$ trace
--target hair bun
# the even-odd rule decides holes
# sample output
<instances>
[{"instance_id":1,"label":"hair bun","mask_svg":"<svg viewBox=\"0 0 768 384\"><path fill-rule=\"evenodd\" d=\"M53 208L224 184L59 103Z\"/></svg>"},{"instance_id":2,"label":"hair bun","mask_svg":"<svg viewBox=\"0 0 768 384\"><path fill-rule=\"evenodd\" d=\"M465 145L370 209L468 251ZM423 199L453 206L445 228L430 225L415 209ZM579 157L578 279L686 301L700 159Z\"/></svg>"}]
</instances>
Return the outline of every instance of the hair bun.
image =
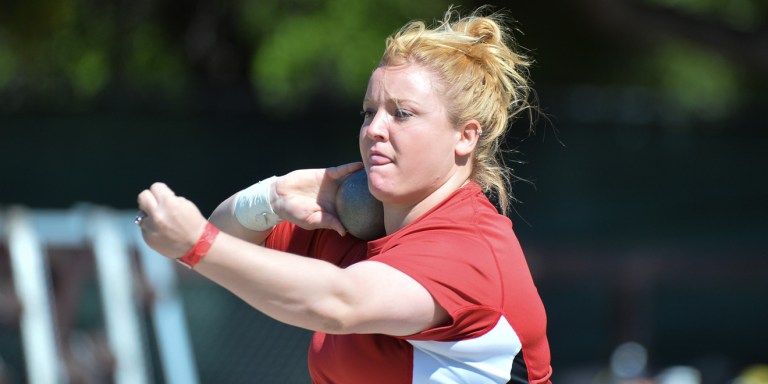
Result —
<instances>
[{"instance_id":1,"label":"hair bun","mask_svg":"<svg viewBox=\"0 0 768 384\"><path fill-rule=\"evenodd\" d=\"M494 20L483 17L475 17L468 21L467 30L468 35L476 38L475 44L479 44L483 43L487 44L496 45L500 43L502 32L498 24Z\"/></svg>"}]
</instances>

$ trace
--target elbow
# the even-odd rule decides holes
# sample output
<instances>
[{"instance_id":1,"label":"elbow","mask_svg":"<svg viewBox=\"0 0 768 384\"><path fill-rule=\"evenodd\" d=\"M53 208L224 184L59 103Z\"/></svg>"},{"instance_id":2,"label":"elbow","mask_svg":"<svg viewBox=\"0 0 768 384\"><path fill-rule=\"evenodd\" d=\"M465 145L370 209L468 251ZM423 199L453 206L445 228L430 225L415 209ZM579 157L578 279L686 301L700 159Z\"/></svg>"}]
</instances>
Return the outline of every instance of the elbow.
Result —
<instances>
[{"instance_id":1,"label":"elbow","mask_svg":"<svg viewBox=\"0 0 768 384\"><path fill-rule=\"evenodd\" d=\"M332 313L320 313L316 314L318 327L317 331L329 334L348 334L355 333L355 322L347 315L343 315L343 311Z\"/></svg>"},{"instance_id":2,"label":"elbow","mask_svg":"<svg viewBox=\"0 0 768 384\"><path fill-rule=\"evenodd\" d=\"M360 321L353 308L346 303L336 300L331 303L319 303L313 306L310 311L311 315L315 320L314 330L329 334L345 334L358 333Z\"/></svg>"},{"instance_id":3,"label":"elbow","mask_svg":"<svg viewBox=\"0 0 768 384\"><path fill-rule=\"evenodd\" d=\"M337 318L329 317L325 317L321 322L319 331L328 334L347 334L351 333L347 324L342 320Z\"/></svg>"}]
</instances>

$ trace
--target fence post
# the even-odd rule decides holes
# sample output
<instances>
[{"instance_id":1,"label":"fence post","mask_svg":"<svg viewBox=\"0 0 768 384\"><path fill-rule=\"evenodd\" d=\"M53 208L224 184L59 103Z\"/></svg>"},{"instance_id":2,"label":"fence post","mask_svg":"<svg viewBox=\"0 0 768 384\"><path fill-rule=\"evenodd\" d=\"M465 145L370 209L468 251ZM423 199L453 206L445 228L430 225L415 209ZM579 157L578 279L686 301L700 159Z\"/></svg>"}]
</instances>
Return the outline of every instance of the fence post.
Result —
<instances>
[{"instance_id":1,"label":"fence post","mask_svg":"<svg viewBox=\"0 0 768 384\"><path fill-rule=\"evenodd\" d=\"M94 253L108 340L117 362L114 379L116 384L139 384L148 382L148 371L142 347L144 338L142 331L135 294L134 279L134 270L131 264L127 241L113 215L103 208L94 208L86 223L86 236L91 242Z\"/></svg>"},{"instance_id":2,"label":"fence post","mask_svg":"<svg viewBox=\"0 0 768 384\"><path fill-rule=\"evenodd\" d=\"M153 289L154 297L151 307L151 313L159 355L166 382L170 384L197 384L199 380L191 346L189 342L189 333L181 299L178 293L176 274L173 262L160 255L149 247L143 240L141 232L133 223L132 218L124 220L131 226L134 241L140 257L140 264L145 277Z\"/></svg>"},{"instance_id":3,"label":"fence post","mask_svg":"<svg viewBox=\"0 0 768 384\"><path fill-rule=\"evenodd\" d=\"M22 305L20 328L28 382L36 384L50 384L66 382L66 376L61 365L56 342L56 331L53 315L53 303L50 298L51 289L48 263L40 240L23 207L12 207L7 214L6 230L15 290Z\"/></svg>"}]
</instances>

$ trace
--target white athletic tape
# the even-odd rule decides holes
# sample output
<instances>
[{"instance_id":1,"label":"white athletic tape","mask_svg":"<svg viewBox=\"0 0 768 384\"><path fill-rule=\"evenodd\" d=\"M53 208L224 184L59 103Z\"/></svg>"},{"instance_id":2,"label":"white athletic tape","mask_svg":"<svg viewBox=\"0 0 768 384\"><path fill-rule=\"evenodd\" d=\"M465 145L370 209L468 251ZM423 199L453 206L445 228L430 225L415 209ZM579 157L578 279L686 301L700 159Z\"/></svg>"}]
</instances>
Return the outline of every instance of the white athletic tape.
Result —
<instances>
[{"instance_id":1,"label":"white athletic tape","mask_svg":"<svg viewBox=\"0 0 768 384\"><path fill-rule=\"evenodd\" d=\"M249 229L257 231L264 231L273 227L282 220L273 210L270 203L270 195L272 186L278 178L274 176L261 181L241 191L236 196L235 201L234 214L240 224Z\"/></svg>"}]
</instances>

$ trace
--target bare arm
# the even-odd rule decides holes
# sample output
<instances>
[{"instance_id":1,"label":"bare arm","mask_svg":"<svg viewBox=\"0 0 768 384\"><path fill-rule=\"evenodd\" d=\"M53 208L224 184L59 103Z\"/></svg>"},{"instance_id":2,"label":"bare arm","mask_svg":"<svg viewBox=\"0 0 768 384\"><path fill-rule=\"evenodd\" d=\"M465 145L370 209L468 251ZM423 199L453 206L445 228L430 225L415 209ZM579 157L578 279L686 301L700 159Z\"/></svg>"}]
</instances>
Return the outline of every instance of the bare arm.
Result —
<instances>
[{"instance_id":1,"label":"bare arm","mask_svg":"<svg viewBox=\"0 0 768 384\"><path fill-rule=\"evenodd\" d=\"M449 317L434 300L426 289L404 273L379 262L361 262L343 270L327 262L267 249L221 234L205 258L196 268L198 272L229 290L258 310L282 322L311 330L337 334L360 333L379 333L402 336L416 333L445 321Z\"/></svg>"},{"instance_id":2,"label":"bare arm","mask_svg":"<svg viewBox=\"0 0 768 384\"><path fill-rule=\"evenodd\" d=\"M207 254L196 268L198 272L226 288L257 309L280 321L308 329L330 333L380 333L394 335L406 335L415 333L444 322L449 317L424 287L400 271L381 263L366 261L344 269L326 262L268 249L254 244L257 234L246 235L245 240L226 233L229 229L236 233L242 229L227 227L233 218L227 218L226 200L211 217L227 229L220 234ZM169 258L178 258L193 246L202 232L206 221L195 205L183 197L178 197L164 184L157 183L139 195L139 207L149 215L140 223L144 239L154 249ZM278 189L282 189L275 210L293 222L307 228L330 227L337 222L324 201L328 200L325 189L312 184L320 185L358 168L352 167L343 171L335 169L330 174L313 172L292 173ZM305 184L303 190L295 186ZM287 190L298 191L288 195Z\"/></svg>"}]
</instances>

